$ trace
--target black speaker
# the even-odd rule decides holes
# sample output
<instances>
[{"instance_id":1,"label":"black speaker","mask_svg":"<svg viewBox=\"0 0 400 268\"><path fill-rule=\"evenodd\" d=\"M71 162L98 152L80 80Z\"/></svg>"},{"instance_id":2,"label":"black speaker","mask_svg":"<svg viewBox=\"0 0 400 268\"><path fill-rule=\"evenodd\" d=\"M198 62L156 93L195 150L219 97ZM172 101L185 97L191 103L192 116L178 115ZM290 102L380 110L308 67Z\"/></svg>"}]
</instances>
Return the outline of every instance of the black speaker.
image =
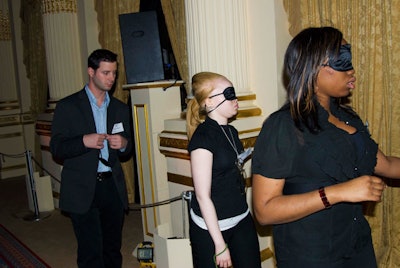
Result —
<instances>
[{"instance_id":1,"label":"black speaker","mask_svg":"<svg viewBox=\"0 0 400 268\"><path fill-rule=\"evenodd\" d=\"M146 11L142 12L123 14L119 15L119 20L125 66L127 83L130 84L145 82L164 80L164 66L160 42L160 38L156 11Z\"/></svg>"}]
</instances>

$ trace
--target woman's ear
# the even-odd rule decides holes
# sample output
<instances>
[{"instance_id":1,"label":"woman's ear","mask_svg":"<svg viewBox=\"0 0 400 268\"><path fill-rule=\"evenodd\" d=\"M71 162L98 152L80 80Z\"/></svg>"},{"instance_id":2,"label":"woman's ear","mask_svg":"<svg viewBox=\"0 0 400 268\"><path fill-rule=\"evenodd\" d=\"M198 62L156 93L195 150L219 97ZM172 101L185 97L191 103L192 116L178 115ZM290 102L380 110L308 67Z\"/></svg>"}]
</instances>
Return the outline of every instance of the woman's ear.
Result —
<instances>
[{"instance_id":1,"label":"woman's ear","mask_svg":"<svg viewBox=\"0 0 400 268\"><path fill-rule=\"evenodd\" d=\"M213 103L213 102L212 98L207 97L204 102L204 103L207 107L211 107Z\"/></svg>"},{"instance_id":2,"label":"woman's ear","mask_svg":"<svg viewBox=\"0 0 400 268\"><path fill-rule=\"evenodd\" d=\"M317 94L319 90L319 88L317 84L319 83L317 82L314 88L314 94Z\"/></svg>"}]
</instances>

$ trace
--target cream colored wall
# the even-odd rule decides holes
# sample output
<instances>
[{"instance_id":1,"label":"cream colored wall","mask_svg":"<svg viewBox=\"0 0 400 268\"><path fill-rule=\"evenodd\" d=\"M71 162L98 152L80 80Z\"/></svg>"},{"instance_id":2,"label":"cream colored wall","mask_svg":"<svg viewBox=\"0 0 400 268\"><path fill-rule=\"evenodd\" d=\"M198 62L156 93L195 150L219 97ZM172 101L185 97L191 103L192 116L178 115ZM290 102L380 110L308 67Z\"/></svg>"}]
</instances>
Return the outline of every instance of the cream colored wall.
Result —
<instances>
[{"instance_id":1,"label":"cream colored wall","mask_svg":"<svg viewBox=\"0 0 400 268\"><path fill-rule=\"evenodd\" d=\"M78 9L78 23L80 39L80 44L82 59L82 65L83 77L86 83L88 79L87 70L87 59L89 55L92 51L101 47L98 39L99 27L97 21L97 14L95 8L94 0L87 0L83 1L77 1Z\"/></svg>"},{"instance_id":2,"label":"cream colored wall","mask_svg":"<svg viewBox=\"0 0 400 268\"><path fill-rule=\"evenodd\" d=\"M278 73L277 73L279 81L278 86L278 102L280 105L284 103L286 99L286 92L283 85L282 78L282 74L283 60L286 49L288 45L292 38L288 31L289 27L289 23L287 17L287 15L284 9L282 0L275 0L275 18L276 26L275 24L276 33L275 31L276 37L276 52L278 56L277 67Z\"/></svg>"},{"instance_id":3,"label":"cream colored wall","mask_svg":"<svg viewBox=\"0 0 400 268\"><path fill-rule=\"evenodd\" d=\"M283 4L281 0L268 1L262 0L248 0L248 7L249 30L250 84L251 90L257 94L256 104L261 108L264 116L266 116L277 109L285 101L285 94L281 78L282 63L285 50L291 38L288 32L287 18L283 8Z\"/></svg>"}]
</instances>

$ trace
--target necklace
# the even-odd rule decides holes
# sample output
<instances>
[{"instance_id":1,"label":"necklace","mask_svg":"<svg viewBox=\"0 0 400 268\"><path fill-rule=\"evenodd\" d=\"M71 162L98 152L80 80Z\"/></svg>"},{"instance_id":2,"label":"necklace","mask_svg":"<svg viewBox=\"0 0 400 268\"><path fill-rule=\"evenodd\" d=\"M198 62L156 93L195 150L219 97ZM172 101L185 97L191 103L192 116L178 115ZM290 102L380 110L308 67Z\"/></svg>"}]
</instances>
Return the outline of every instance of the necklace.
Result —
<instances>
[{"instance_id":1,"label":"necklace","mask_svg":"<svg viewBox=\"0 0 400 268\"><path fill-rule=\"evenodd\" d=\"M242 195L246 193L245 188L245 171L243 167L243 159L242 161L241 156L238 152L236 145L231 129L228 127L231 138L231 139L228 136L224 128L220 125L220 127L222 131L227 139L229 143L235 152L237 157L237 159L235 162L236 165L240 173L239 183Z\"/></svg>"},{"instance_id":2,"label":"necklace","mask_svg":"<svg viewBox=\"0 0 400 268\"><path fill-rule=\"evenodd\" d=\"M234 138L230 128L228 127L232 141L231 140L228 136L224 128L220 125L220 127L222 131L227 139L229 143L235 152L237 156L237 160L236 164L241 171L243 171L243 165L248 156L252 154L252 147L246 149L239 154L238 150L236 146Z\"/></svg>"},{"instance_id":3,"label":"necklace","mask_svg":"<svg viewBox=\"0 0 400 268\"><path fill-rule=\"evenodd\" d=\"M232 139L232 142L225 131L225 129L220 125L221 128L223 132L229 143L235 152L238 158L239 156L239 154L234 140L233 135L230 128L228 128L230 133L230 135Z\"/></svg>"},{"instance_id":4,"label":"necklace","mask_svg":"<svg viewBox=\"0 0 400 268\"><path fill-rule=\"evenodd\" d=\"M236 165L240 172L242 173L244 172L243 165L243 161L241 158L237 148L236 145L231 129L228 127L231 138L231 139L228 136L224 128L220 125L220 127L222 131L227 139L229 143L235 152L237 157L237 159L235 162ZM232 141L230 140L232 139Z\"/></svg>"}]
</instances>

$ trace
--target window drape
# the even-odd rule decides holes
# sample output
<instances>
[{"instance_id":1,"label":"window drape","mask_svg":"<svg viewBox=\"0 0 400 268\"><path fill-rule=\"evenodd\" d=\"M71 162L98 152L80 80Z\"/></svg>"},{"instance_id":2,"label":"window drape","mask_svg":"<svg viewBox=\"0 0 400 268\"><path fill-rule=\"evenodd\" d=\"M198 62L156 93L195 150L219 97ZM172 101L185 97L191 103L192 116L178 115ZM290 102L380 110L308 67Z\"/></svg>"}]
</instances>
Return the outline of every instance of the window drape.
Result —
<instances>
[{"instance_id":1,"label":"window drape","mask_svg":"<svg viewBox=\"0 0 400 268\"><path fill-rule=\"evenodd\" d=\"M179 72L182 79L186 83L190 82L188 67L187 45L186 34L185 4L184 0L161 0L162 7L164 15L169 37Z\"/></svg>"},{"instance_id":2,"label":"window drape","mask_svg":"<svg viewBox=\"0 0 400 268\"><path fill-rule=\"evenodd\" d=\"M34 121L38 116L38 115L46 111L48 100L48 77L46 60L46 56L43 25L41 7L41 2L39 1L21 0L20 16L21 20L21 34L23 46L23 61L27 75L29 79L31 104L30 109L31 114ZM34 152L41 152L41 144L38 136L35 136L34 145ZM35 156L40 164L42 161L41 154L37 153Z\"/></svg>"},{"instance_id":3,"label":"window drape","mask_svg":"<svg viewBox=\"0 0 400 268\"><path fill-rule=\"evenodd\" d=\"M400 88L397 83L400 78L400 31L396 28L400 20L400 0L283 0L284 6L288 15L290 35L295 36L301 29L311 26L332 26L341 30L346 40L352 45L353 61L357 79L356 88L352 93L351 104L363 120L368 122L371 135L378 144L381 150L387 155L400 156L400 141L399 137L400 125ZM379 267L385 268L399 267L400 261L400 210L400 183L395 180L388 180L389 187L384 191L382 202L366 204L366 214L371 226L375 249Z\"/></svg>"},{"instance_id":4,"label":"window drape","mask_svg":"<svg viewBox=\"0 0 400 268\"><path fill-rule=\"evenodd\" d=\"M22 0L21 3L20 15L21 21L21 32L23 44L23 60L26 70L27 75L29 79L31 91L31 105L30 110L33 116L35 117L46 110L48 98L48 83L46 59L44 38L44 34L40 1L36 1Z\"/></svg>"}]
</instances>

